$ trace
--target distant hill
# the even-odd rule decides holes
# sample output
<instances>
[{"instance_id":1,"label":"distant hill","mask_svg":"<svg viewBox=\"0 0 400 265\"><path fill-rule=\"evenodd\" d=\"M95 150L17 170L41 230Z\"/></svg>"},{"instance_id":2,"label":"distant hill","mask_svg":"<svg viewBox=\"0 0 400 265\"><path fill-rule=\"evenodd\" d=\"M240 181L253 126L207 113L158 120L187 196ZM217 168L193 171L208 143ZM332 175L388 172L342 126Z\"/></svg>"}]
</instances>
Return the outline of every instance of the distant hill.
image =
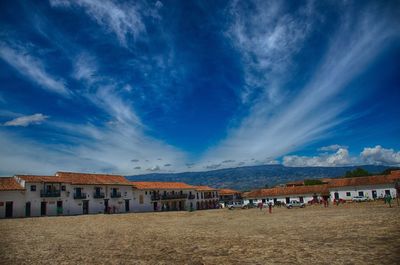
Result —
<instances>
[{"instance_id":1,"label":"distant hill","mask_svg":"<svg viewBox=\"0 0 400 265\"><path fill-rule=\"evenodd\" d=\"M263 187L267 184L271 187L285 182L307 179L344 176L346 171L353 170L360 167L371 173L379 173L390 167L384 166L377 166L371 165L344 167L286 167L282 165L262 165L260 166L252 166L232 168L209 171L199 172L169 173L157 173L129 176L126 177L133 181L174 181L185 182L194 185L206 185L218 188L231 188L243 191Z\"/></svg>"}]
</instances>

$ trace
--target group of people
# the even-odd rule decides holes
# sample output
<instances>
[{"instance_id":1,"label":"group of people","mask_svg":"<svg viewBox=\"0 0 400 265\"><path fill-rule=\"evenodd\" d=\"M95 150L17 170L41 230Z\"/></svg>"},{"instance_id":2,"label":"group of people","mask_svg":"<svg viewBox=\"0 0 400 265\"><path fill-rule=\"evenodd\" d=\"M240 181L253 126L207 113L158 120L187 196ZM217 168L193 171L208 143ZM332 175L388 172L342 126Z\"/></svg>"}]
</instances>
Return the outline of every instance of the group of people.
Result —
<instances>
[{"instance_id":1,"label":"group of people","mask_svg":"<svg viewBox=\"0 0 400 265\"><path fill-rule=\"evenodd\" d=\"M270 201L268 204L268 210L271 215L272 212L272 204ZM261 212L262 210L264 206L265 205L261 202L259 202L257 207L260 209Z\"/></svg>"}]
</instances>

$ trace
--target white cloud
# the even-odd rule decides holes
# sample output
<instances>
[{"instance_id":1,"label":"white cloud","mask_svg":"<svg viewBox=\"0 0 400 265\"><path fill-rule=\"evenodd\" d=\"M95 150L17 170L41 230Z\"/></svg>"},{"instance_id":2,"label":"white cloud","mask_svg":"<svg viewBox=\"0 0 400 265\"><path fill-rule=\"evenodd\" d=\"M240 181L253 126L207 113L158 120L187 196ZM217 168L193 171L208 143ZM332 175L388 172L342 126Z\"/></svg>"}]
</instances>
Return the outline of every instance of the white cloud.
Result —
<instances>
[{"instance_id":1,"label":"white cloud","mask_svg":"<svg viewBox=\"0 0 400 265\"><path fill-rule=\"evenodd\" d=\"M368 164L389 165L400 165L400 152L397 152L393 149L386 149L379 145L376 146L371 148L364 148L360 155L362 161Z\"/></svg>"},{"instance_id":2,"label":"white cloud","mask_svg":"<svg viewBox=\"0 0 400 265\"><path fill-rule=\"evenodd\" d=\"M302 48L304 40L308 37L312 25L316 16L313 12L313 8L312 1L295 12L290 13L285 10L285 3L278 1L234 1L229 10L233 20L227 32L227 34L232 41L233 45L241 52L244 69L246 85L242 93L242 100L246 103L255 91L263 91L263 100L267 101L271 104L276 104L283 100L284 92L279 88L282 83L281 78L284 74L287 78L290 73L289 68L292 64L292 57Z\"/></svg>"},{"instance_id":3,"label":"white cloud","mask_svg":"<svg viewBox=\"0 0 400 265\"><path fill-rule=\"evenodd\" d=\"M96 0L78 0L74 1L54 0L50 0L51 5L54 7L75 8L82 8L89 17L106 30L114 33L117 37L121 45L128 46L129 38L132 37L135 39L142 33L146 31L145 25L142 21L142 17L138 6L132 3L130 4L124 4L109 0L98 1Z\"/></svg>"},{"instance_id":4,"label":"white cloud","mask_svg":"<svg viewBox=\"0 0 400 265\"><path fill-rule=\"evenodd\" d=\"M147 171L153 171L151 172L160 171L160 167L158 165L147 169Z\"/></svg>"},{"instance_id":5,"label":"white cloud","mask_svg":"<svg viewBox=\"0 0 400 265\"><path fill-rule=\"evenodd\" d=\"M353 88L346 86L367 68L380 52L384 51L389 39L397 38L399 35L392 29L390 21L383 15L378 16L376 10L372 13L364 9L361 16L351 16L344 12L335 34L331 37L325 54L321 55L321 61L306 84L298 88L295 93L285 96L283 101L276 101L272 105L264 98L254 101L249 113L238 126L230 129L227 134L227 138L208 150L203 157L203 161L222 161L228 157L240 161L245 161L249 156L261 160L265 157L276 158L298 149L303 146L331 135L333 128L350 118L341 116L343 112L357 100L354 96L359 88ZM279 20L279 7L259 10L260 14L264 14L268 19ZM237 41L245 44L250 40L263 39L266 33L251 31L254 36L247 38L240 35ZM253 25L257 16L241 16L239 22L245 25ZM270 25L260 18L258 27L268 29ZM275 83L284 84L287 80L285 76L281 76ZM271 65L280 64L279 58L267 57L272 59ZM299 36L297 45L301 48L304 38ZM285 67L295 62L288 58L289 64L284 63ZM268 93L270 85L262 88ZM248 34L244 29L241 33ZM267 47L274 46L268 43ZM341 94L340 100L336 97ZM346 98L345 94L352 95ZM270 74L266 70L265 75ZM275 24L271 24L273 29Z\"/></svg>"},{"instance_id":6,"label":"white cloud","mask_svg":"<svg viewBox=\"0 0 400 265\"><path fill-rule=\"evenodd\" d=\"M155 6L157 9L161 9L163 7L163 3L161 1L157 1L155 4Z\"/></svg>"},{"instance_id":7,"label":"white cloud","mask_svg":"<svg viewBox=\"0 0 400 265\"><path fill-rule=\"evenodd\" d=\"M333 145L325 146L318 149L320 151L337 151L337 150L342 148L343 149L348 149L348 147L346 146L335 144Z\"/></svg>"},{"instance_id":8,"label":"white cloud","mask_svg":"<svg viewBox=\"0 0 400 265\"><path fill-rule=\"evenodd\" d=\"M350 156L348 150L343 148L339 148L334 154L325 154L318 156L309 157L305 156L299 156L295 155L291 156L283 156L283 165L290 167L313 167L324 166L328 167L341 166L350 165L354 162Z\"/></svg>"},{"instance_id":9,"label":"white cloud","mask_svg":"<svg viewBox=\"0 0 400 265\"><path fill-rule=\"evenodd\" d=\"M40 124L44 122L49 116L44 115L40 113L35 114L26 116L19 117L12 120L8 121L3 124L3 126L20 126L25 127L34 124Z\"/></svg>"},{"instance_id":10,"label":"white cloud","mask_svg":"<svg viewBox=\"0 0 400 265\"><path fill-rule=\"evenodd\" d=\"M43 89L60 94L64 96L69 96L70 92L66 86L64 81L51 75L47 72L43 63L41 60L30 55L30 51L25 47L18 45L12 45L15 47L12 47L3 42L0 42L0 57L11 66L16 70L23 76L30 79L34 83L38 85Z\"/></svg>"}]
</instances>

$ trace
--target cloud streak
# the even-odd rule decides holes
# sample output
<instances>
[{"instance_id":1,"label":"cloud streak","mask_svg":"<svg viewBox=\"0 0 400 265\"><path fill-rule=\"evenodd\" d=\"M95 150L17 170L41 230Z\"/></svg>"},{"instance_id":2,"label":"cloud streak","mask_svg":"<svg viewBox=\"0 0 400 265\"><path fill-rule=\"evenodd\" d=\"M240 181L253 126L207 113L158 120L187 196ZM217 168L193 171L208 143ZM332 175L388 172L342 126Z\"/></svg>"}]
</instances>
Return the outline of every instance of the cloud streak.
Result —
<instances>
[{"instance_id":1,"label":"cloud streak","mask_svg":"<svg viewBox=\"0 0 400 265\"><path fill-rule=\"evenodd\" d=\"M19 117L12 120L8 121L3 124L3 126L17 126L26 127L30 125L37 125L43 123L49 116L44 115L40 113L35 114L26 116Z\"/></svg>"},{"instance_id":2,"label":"cloud streak","mask_svg":"<svg viewBox=\"0 0 400 265\"><path fill-rule=\"evenodd\" d=\"M90 18L107 31L115 34L118 40L121 45L127 47L131 38L136 39L143 33L146 31L145 25L142 21L141 13L137 4L123 4L108 0L101 1L91 0L63 1L65 0L51 0L50 2L53 7L62 8L67 8L74 9L72 8L82 9Z\"/></svg>"},{"instance_id":3,"label":"cloud streak","mask_svg":"<svg viewBox=\"0 0 400 265\"><path fill-rule=\"evenodd\" d=\"M340 100L336 98L354 78L364 71L373 60L385 47L387 40L398 35L390 26L390 21L371 13L369 9L364 9L361 16L351 16L345 13L341 19L338 29L330 40L328 47L320 63L307 83L289 96L279 104L268 104L268 101L256 101L248 116L244 119L238 127L231 128L226 139L208 151L204 157L204 161L220 161L227 157L243 162L247 157L255 157L259 160L265 157L276 158L312 142L328 136L332 129L350 118L341 116L348 107L355 103L354 96ZM252 32L240 31L239 38L245 44L250 40L268 37L269 32ZM256 25L258 16L242 16L236 23L247 25ZM270 20L278 19L279 11L273 12L269 9L259 9ZM269 56L272 65L281 65L280 61ZM267 94L272 84L267 84L263 88ZM260 24L259 28L268 28L268 20L265 24ZM246 54L246 45L244 45L239 51ZM279 83L284 84L287 79L279 79ZM292 64L296 63L290 57L286 57ZM301 42L304 38L299 36L297 41ZM278 6L271 10L279 10ZM285 63L285 70L289 64ZM240 34L249 34L244 37ZM266 76L270 71L265 71ZM263 70L262 66L257 68Z\"/></svg>"},{"instance_id":4,"label":"cloud streak","mask_svg":"<svg viewBox=\"0 0 400 265\"><path fill-rule=\"evenodd\" d=\"M36 58L31 55L31 51L24 47L20 45L9 45L4 42L0 42L0 57L17 71L21 75L35 83L41 88L51 92L57 93L63 96L69 96L70 92L65 83L62 79L55 77L48 73L43 63L40 59Z\"/></svg>"}]
</instances>

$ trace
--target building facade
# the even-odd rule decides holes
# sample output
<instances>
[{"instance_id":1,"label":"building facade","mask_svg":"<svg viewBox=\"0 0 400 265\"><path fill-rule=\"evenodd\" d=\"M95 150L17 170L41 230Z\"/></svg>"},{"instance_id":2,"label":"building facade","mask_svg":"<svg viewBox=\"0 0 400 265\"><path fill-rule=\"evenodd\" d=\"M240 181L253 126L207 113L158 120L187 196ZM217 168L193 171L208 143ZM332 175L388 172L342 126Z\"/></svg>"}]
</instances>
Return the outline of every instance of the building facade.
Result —
<instances>
[{"instance_id":1,"label":"building facade","mask_svg":"<svg viewBox=\"0 0 400 265\"><path fill-rule=\"evenodd\" d=\"M53 176L19 175L8 178L0 178L0 218L69 215L108 213L117 213L163 211L176 211L210 209L216 208L218 204L218 190L205 186L194 186L178 182L130 182L125 177L117 175L95 174L64 172L58 172Z\"/></svg>"}]
</instances>

